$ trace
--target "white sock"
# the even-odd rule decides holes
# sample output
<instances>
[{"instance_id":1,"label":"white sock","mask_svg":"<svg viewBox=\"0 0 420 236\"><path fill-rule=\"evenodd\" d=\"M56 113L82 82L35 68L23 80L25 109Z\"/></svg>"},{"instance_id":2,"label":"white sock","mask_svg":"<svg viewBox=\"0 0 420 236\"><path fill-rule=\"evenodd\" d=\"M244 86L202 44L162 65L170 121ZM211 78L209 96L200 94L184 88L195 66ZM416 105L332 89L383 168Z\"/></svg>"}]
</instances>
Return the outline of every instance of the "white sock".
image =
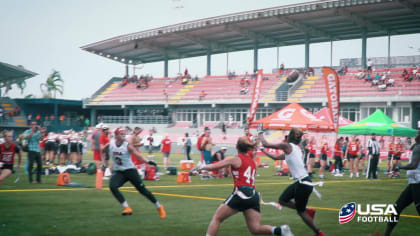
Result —
<instances>
[{"instance_id":1,"label":"white sock","mask_svg":"<svg viewBox=\"0 0 420 236\"><path fill-rule=\"evenodd\" d=\"M128 207L128 205L127 201L124 201L122 204L123 207Z\"/></svg>"},{"instance_id":2,"label":"white sock","mask_svg":"<svg viewBox=\"0 0 420 236\"><path fill-rule=\"evenodd\" d=\"M159 208L160 207L160 203L157 201L155 204L156 208Z\"/></svg>"}]
</instances>

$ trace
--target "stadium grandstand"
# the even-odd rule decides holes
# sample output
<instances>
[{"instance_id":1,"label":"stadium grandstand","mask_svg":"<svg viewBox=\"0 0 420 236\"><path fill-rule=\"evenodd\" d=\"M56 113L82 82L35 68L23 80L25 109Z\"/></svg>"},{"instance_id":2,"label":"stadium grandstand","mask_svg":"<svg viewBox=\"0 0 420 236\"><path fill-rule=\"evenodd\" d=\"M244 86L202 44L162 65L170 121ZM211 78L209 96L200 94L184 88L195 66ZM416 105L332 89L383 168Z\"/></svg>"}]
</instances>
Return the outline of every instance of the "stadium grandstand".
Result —
<instances>
[{"instance_id":1,"label":"stadium grandstand","mask_svg":"<svg viewBox=\"0 0 420 236\"><path fill-rule=\"evenodd\" d=\"M353 121L358 121L372 114L376 109L380 109L397 121L409 127L417 128L416 121L420 119L420 81L405 81L401 76L404 70L411 70L420 64L419 57L414 56L403 59L390 56L391 36L420 32L419 1L385 0L365 0L335 1L317 1L250 11L197 20L119 36L83 46L82 50L125 64L127 73L124 80L136 79L135 75L128 75L128 66L159 61L164 61L164 78L150 78L146 89L138 89L135 82L124 85L123 78L112 78L93 94L91 98L84 101L84 106L91 108L91 121L95 124L97 116L106 123L132 124L136 123L149 124L163 124L181 128L192 127L215 126L222 122L233 123L232 127L241 127L245 124L251 98L255 75L211 75L211 58L212 54L250 50L254 50L254 72L258 69L258 49L305 44L305 67L297 80L293 83L285 83L285 78L294 68L281 69L275 67L271 73L265 73L257 119L265 116L283 107L290 102L298 102L314 113L326 105L325 89L319 68L310 68L314 71L310 75L306 72L310 71L309 48L312 43L325 42L354 39L361 39L362 49L360 58L342 59L337 70L345 67L347 71L341 77L341 115ZM194 79L189 79L186 84L182 84L183 74L176 78L168 78L168 61L187 57L207 56L207 75ZM388 58L366 58L367 37L388 36ZM357 76L369 66L373 63L372 76L387 74L393 85L385 87L374 85ZM250 90L246 93L241 92L244 78L248 80Z\"/></svg>"},{"instance_id":2,"label":"stadium grandstand","mask_svg":"<svg viewBox=\"0 0 420 236\"><path fill-rule=\"evenodd\" d=\"M19 107L14 100L9 98L2 95L0 98L0 127L15 128L23 128L27 125L25 116L22 113ZM30 71L26 69L21 66L15 66L4 62L0 62L0 89L5 88L5 92L11 89L12 85L25 83L25 80L29 79L37 75L37 73Z\"/></svg>"}]
</instances>

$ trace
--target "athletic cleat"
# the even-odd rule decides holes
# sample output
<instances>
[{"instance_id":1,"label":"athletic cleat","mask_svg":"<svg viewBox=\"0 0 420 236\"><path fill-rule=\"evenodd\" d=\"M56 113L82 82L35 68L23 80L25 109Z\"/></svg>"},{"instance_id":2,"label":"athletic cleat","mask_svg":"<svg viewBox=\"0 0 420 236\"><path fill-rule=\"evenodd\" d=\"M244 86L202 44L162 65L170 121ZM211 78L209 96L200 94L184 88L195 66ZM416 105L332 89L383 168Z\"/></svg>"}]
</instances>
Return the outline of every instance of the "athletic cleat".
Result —
<instances>
[{"instance_id":1,"label":"athletic cleat","mask_svg":"<svg viewBox=\"0 0 420 236\"><path fill-rule=\"evenodd\" d=\"M287 225L282 225L280 226L281 230L281 235L284 236L294 236L294 235L291 231L290 227Z\"/></svg>"},{"instance_id":2,"label":"athletic cleat","mask_svg":"<svg viewBox=\"0 0 420 236\"><path fill-rule=\"evenodd\" d=\"M123 211L120 213L124 216L129 215L131 215L133 214L133 210L128 206L126 207L124 207Z\"/></svg>"},{"instance_id":3,"label":"athletic cleat","mask_svg":"<svg viewBox=\"0 0 420 236\"><path fill-rule=\"evenodd\" d=\"M307 208L305 212L312 218L313 221L316 211L316 210L312 208Z\"/></svg>"},{"instance_id":4,"label":"athletic cleat","mask_svg":"<svg viewBox=\"0 0 420 236\"><path fill-rule=\"evenodd\" d=\"M320 232L314 235L315 236L326 236L326 234L322 232Z\"/></svg>"},{"instance_id":5,"label":"athletic cleat","mask_svg":"<svg viewBox=\"0 0 420 236\"><path fill-rule=\"evenodd\" d=\"M162 204L161 206L160 204L159 208L157 208L160 218L162 219L166 218L166 212Z\"/></svg>"}]
</instances>

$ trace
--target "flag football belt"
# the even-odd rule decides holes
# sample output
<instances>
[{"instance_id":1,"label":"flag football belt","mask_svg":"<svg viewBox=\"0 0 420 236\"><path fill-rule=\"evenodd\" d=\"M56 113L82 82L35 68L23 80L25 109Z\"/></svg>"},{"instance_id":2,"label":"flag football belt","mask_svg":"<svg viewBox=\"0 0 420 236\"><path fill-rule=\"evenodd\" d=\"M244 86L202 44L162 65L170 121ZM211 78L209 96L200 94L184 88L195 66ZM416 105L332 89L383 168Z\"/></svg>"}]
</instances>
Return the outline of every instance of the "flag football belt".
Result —
<instances>
[{"instance_id":1,"label":"flag football belt","mask_svg":"<svg viewBox=\"0 0 420 236\"><path fill-rule=\"evenodd\" d=\"M313 191L318 198L321 199L322 197L321 193L314 187L317 186L322 187L324 183L323 181L315 182L314 183L309 181L305 180L308 176L305 176L297 179L295 179L294 183L299 182L301 184L308 185L306 186L311 186L313 187Z\"/></svg>"},{"instance_id":2,"label":"flag football belt","mask_svg":"<svg viewBox=\"0 0 420 236\"><path fill-rule=\"evenodd\" d=\"M282 207L279 203L275 202L265 202L263 201L261 193L255 191L255 189L251 187L246 186L242 186L238 188L237 186L235 189L234 194L245 200L253 198L256 194L258 194L260 198L260 203L264 205L270 205L275 207L276 209L281 210L282 208ZM239 189L239 188L243 189L252 190L252 194L249 196Z\"/></svg>"},{"instance_id":3,"label":"flag football belt","mask_svg":"<svg viewBox=\"0 0 420 236\"><path fill-rule=\"evenodd\" d=\"M234 193L235 194L241 198L242 199L247 200L253 198L257 192L256 192L254 188L246 186L242 186L240 187L236 187ZM244 192L240 190L240 188L244 190L246 189L248 190L252 190L252 194L249 195L251 196L246 196L248 195L244 193Z\"/></svg>"}]
</instances>

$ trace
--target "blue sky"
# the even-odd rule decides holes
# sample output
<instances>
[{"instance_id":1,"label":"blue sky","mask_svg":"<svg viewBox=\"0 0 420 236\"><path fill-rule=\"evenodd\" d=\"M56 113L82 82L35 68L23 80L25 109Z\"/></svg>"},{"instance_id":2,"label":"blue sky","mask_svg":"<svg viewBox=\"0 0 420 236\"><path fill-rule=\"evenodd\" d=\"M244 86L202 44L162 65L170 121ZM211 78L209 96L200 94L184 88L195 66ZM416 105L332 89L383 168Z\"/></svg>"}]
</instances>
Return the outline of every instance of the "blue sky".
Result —
<instances>
[{"instance_id":1,"label":"blue sky","mask_svg":"<svg viewBox=\"0 0 420 236\"><path fill-rule=\"evenodd\" d=\"M60 71L65 82L63 95L58 98L80 99L91 96L101 85L114 76L122 76L125 71L125 65L86 52L80 49L81 46L116 36L197 19L244 11L309 1L283 0L231 0L227 1L217 0L208 1L200 0L157 0L153 1L139 0L84 0L61 1L57 0L2 0L0 10L0 61L15 65L20 65L40 75L27 81L28 86L23 95L15 87L8 95L12 97L21 97L31 93L41 98L39 85L46 80L52 69ZM420 54L417 50L420 46L420 34L393 37L391 41L392 46L391 55L395 56ZM333 64L337 65L340 58L360 57L361 51L360 40L334 42ZM280 47L280 61L291 67L304 66L304 46ZM252 70L253 58L251 51L229 53L229 68L239 73ZM330 65L329 43L311 45L310 58L312 66ZM204 57L181 60L181 71L187 67L192 74L204 75L206 71L206 61ZM266 71L271 71L276 65L276 48L259 50L259 65ZM387 55L387 38L374 38L368 40L368 57ZM226 70L226 53L212 56L212 74L224 74ZM159 62L145 65L139 73L148 73L158 77L163 76L163 63ZM169 62L169 75L173 77L178 71L178 59Z\"/></svg>"}]
</instances>

